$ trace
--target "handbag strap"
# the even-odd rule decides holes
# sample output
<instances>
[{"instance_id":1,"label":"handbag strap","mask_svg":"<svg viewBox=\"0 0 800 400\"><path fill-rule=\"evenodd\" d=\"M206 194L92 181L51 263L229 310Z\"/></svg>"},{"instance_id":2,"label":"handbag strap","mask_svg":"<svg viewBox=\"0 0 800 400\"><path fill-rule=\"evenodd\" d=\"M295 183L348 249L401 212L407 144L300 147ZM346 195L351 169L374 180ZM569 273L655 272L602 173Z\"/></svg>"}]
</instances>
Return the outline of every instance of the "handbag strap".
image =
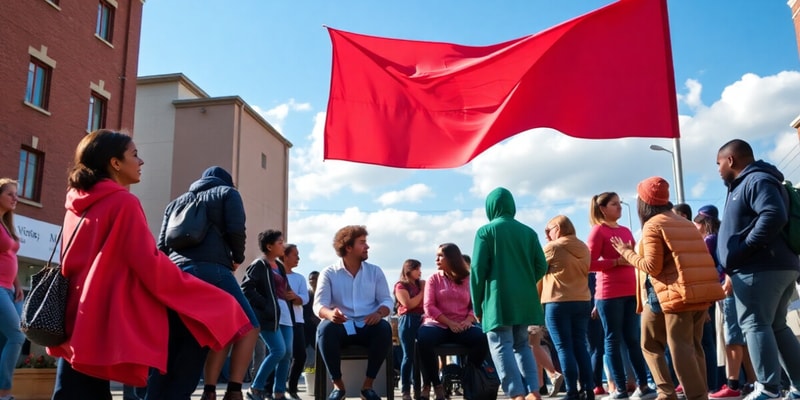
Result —
<instances>
[{"instance_id":1,"label":"handbag strap","mask_svg":"<svg viewBox=\"0 0 800 400\"><path fill-rule=\"evenodd\" d=\"M83 213L74 230L66 246L60 254L60 258L62 259L70 247L73 240L78 229L85 217L88 209L83 212ZM53 258L59 242L62 238L63 228L63 224L61 227L55 243L47 264L48 267L51 266Z\"/></svg>"}]
</instances>

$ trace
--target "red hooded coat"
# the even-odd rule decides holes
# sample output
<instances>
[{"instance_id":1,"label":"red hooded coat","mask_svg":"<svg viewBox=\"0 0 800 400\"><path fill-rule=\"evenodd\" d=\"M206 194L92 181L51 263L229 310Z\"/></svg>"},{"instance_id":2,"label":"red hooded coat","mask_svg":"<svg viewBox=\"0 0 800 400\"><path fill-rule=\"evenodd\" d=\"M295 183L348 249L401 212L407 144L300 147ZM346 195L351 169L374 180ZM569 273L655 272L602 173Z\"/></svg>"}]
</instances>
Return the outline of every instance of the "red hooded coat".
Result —
<instances>
[{"instance_id":1,"label":"red hooded coat","mask_svg":"<svg viewBox=\"0 0 800 400\"><path fill-rule=\"evenodd\" d=\"M62 259L62 272L70 281L66 318L66 331L70 339L60 346L48 348L48 354L65 358L75 370L94 377L117 381L136 386L145 386L149 367L154 367L163 373L166 369L168 341L167 308L176 311L201 345L217 350L249 331L252 327L246 315L231 295L181 270L164 254L158 251L139 200L124 187L110 180L101 180L88 191L72 190L67 193L63 243L67 243L84 211L88 210L69 249Z\"/></svg>"}]
</instances>

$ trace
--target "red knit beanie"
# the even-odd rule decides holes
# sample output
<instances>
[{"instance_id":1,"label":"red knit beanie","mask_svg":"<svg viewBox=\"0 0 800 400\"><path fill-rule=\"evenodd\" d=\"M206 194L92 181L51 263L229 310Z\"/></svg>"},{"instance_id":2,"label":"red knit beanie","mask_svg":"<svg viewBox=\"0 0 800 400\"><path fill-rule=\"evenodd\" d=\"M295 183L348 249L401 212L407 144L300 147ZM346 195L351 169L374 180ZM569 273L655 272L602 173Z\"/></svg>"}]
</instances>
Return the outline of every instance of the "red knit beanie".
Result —
<instances>
[{"instance_id":1,"label":"red knit beanie","mask_svg":"<svg viewBox=\"0 0 800 400\"><path fill-rule=\"evenodd\" d=\"M669 202L669 183L661 177L654 176L646 179L640 182L637 187L637 193L639 198L646 203L652 206L658 206L667 205Z\"/></svg>"}]
</instances>

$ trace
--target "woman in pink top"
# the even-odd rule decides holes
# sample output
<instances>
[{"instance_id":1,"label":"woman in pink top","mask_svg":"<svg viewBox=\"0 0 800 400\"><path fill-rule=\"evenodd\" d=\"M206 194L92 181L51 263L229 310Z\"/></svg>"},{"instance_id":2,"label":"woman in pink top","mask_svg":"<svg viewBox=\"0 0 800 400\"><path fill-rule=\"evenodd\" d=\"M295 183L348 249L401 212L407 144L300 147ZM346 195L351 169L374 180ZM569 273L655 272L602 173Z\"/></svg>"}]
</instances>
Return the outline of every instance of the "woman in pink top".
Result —
<instances>
[{"instance_id":1,"label":"woman in pink top","mask_svg":"<svg viewBox=\"0 0 800 400\"><path fill-rule=\"evenodd\" d=\"M21 303L23 299L23 291L17 276L18 268L17 255L20 245L19 239L15 232L13 221L13 212L18 202L17 191L17 182L8 178L0 178L0 223L2 227L0 231L0 342L2 349L0 355L0 399L14 398L10 396L13 373L25 338L20 329L20 320L19 316Z\"/></svg>"},{"instance_id":2,"label":"woman in pink top","mask_svg":"<svg viewBox=\"0 0 800 400\"><path fill-rule=\"evenodd\" d=\"M622 214L622 206L618 195L613 192L605 192L592 197L590 208L590 220L592 227L587 242L591 255L590 271L596 272L596 308L601 320L605 333L604 345L611 375L608 379L614 381L617 390L609 395L609 400L626 399L630 396L626 390L626 375L622 353L622 346L626 346L639 388L632 395L637 398L647 399L656 398L656 392L647 385L647 371L640 345L640 326L639 317L636 313L636 291L635 273L633 267L620 257L609 240L613 237L619 237L624 242L634 244L633 236L629 229L616 223Z\"/></svg>"},{"instance_id":3,"label":"woman in pink top","mask_svg":"<svg viewBox=\"0 0 800 400\"><path fill-rule=\"evenodd\" d=\"M436 355L434 351L435 347L443 343L454 343L470 348L468 361L478 365L483 362L488 354L488 343L485 335L477 323L477 319L473 311L470 294L469 267L465 262L459 249L455 244L447 243L438 246L436 264L439 271L430 277L424 288L424 320L417 337L421 371L425 381L433 382L436 399L443 400L446 396L438 372Z\"/></svg>"}]
</instances>

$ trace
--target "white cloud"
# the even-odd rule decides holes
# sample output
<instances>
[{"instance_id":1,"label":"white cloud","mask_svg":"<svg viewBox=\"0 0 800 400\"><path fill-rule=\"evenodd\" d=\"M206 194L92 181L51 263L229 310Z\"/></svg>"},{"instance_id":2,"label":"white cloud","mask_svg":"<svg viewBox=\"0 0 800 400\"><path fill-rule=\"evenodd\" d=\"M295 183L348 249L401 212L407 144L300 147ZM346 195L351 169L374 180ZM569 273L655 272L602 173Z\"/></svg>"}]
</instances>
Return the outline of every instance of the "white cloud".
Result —
<instances>
[{"instance_id":1,"label":"white cloud","mask_svg":"<svg viewBox=\"0 0 800 400\"><path fill-rule=\"evenodd\" d=\"M679 101L681 101L694 110L698 109L702 104L701 96L702 90L702 86L698 80L692 79L688 79L685 84L685 86L688 90L687 94L678 96Z\"/></svg>"},{"instance_id":2,"label":"white cloud","mask_svg":"<svg viewBox=\"0 0 800 400\"><path fill-rule=\"evenodd\" d=\"M304 147L299 147L291 149L290 170L290 201L301 202L321 198L329 198L344 189L349 189L357 193L365 193L373 189L398 182L410 175L411 171L384 167L333 160L323 161L323 138L326 113L320 112L314 116L314 125L311 133L308 137L311 145Z\"/></svg>"},{"instance_id":3,"label":"white cloud","mask_svg":"<svg viewBox=\"0 0 800 400\"><path fill-rule=\"evenodd\" d=\"M384 206L387 206L403 202L419 203L423 198L432 197L433 193L430 187L421 183L417 183L398 191L392 191L382 194L376 201L380 203Z\"/></svg>"},{"instance_id":4,"label":"white cloud","mask_svg":"<svg viewBox=\"0 0 800 400\"><path fill-rule=\"evenodd\" d=\"M292 97L287 103L283 103L265 111L258 106L253 106L253 109L263 117L275 128L280 132L282 132L283 123L288 116L290 111L310 111L312 108L310 103L297 103Z\"/></svg>"}]
</instances>

